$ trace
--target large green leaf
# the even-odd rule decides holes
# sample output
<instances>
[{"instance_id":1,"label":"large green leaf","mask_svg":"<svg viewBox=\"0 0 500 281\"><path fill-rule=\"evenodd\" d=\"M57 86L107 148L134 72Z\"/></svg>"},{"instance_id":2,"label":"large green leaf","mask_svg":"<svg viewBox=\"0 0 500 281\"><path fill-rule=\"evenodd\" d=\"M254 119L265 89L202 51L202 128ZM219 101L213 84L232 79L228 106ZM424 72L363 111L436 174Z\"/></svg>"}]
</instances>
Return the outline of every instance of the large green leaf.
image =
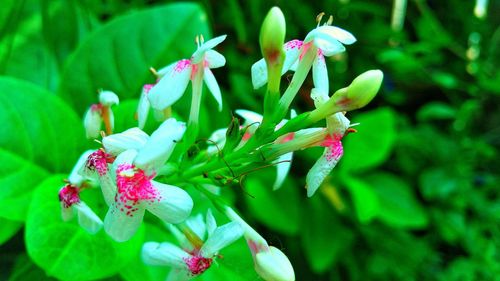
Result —
<instances>
[{"instance_id":1,"label":"large green leaf","mask_svg":"<svg viewBox=\"0 0 500 281\"><path fill-rule=\"evenodd\" d=\"M330 209L320 196L315 196L307 200L307 205L303 213L304 217L304 225L302 239L302 246L305 255L312 269L317 273L323 273L329 269L345 250L349 248L353 238L352 232L344 227L340 222L337 215L331 207Z\"/></svg>"},{"instance_id":2,"label":"large green leaf","mask_svg":"<svg viewBox=\"0 0 500 281\"><path fill-rule=\"evenodd\" d=\"M27 251L29 255L37 265L44 269L49 276L53 276L63 280L92 280L110 276L116 273L131 260L134 256L138 255L143 237L142 231L135 235L133 239L124 243L116 243L101 230L95 235L90 234L80 227L76 221L64 222L61 218L61 208L57 196L60 187L64 176L53 176L39 185L34 193L27 219L25 236Z\"/></svg>"},{"instance_id":3,"label":"large green leaf","mask_svg":"<svg viewBox=\"0 0 500 281\"><path fill-rule=\"evenodd\" d=\"M377 217L386 223L394 227L418 229L424 227L428 224L428 217L423 208L415 198L414 193L408 183L393 175L386 173L379 173L368 176L367 180L374 189L377 194L380 208Z\"/></svg>"},{"instance_id":4,"label":"large green leaf","mask_svg":"<svg viewBox=\"0 0 500 281\"><path fill-rule=\"evenodd\" d=\"M381 108L376 110L360 114L350 122L353 123L360 123L356 128L358 132L347 136L344 140L344 155L340 162L341 170L352 172L357 172L376 167L385 161L389 156L393 146L396 137L395 118L394 112L388 108Z\"/></svg>"},{"instance_id":5,"label":"large green leaf","mask_svg":"<svg viewBox=\"0 0 500 281\"><path fill-rule=\"evenodd\" d=\"M259 178L248 178L244 183L245 189L248 194L244 196L249 209L257 220L271 229L290 235L296 234L300 229L300 200L298 191L295 185L287 181L282 188L276 191L272 191L272 183L269 179L274 180L272 173L265 173Z\"/></svg>"},{"instance_id":6,"label":"large green leaf","mask_svg":"<svg viewBox=\"0 0 500 281\"><path fill-rule=\"evenodd\" d=\"M66 100L76 108L79 113L83 113L84 109L97 100L96 91L101 88L111 90L117 93L121 99L132 98L138 98L143 84L154 82L154 78L149 71L150 67L160 68L176 60L189 57L195 49L194 39L196 35L203 34L207 39L211 35L207 23L206 16L201 7L193 3L176 3L133 13L116 18L95 31L87 39L70 57L65 67L59 93Z\"/></svg>"},{"instance_id":7,"label":"large green leaf","mask_svg":"<svg viewBox=\"0 0 500 281\"><path fill-rule=\"evenodd\" d=\"M0 231L0 245L1 245L7 241L13 236L15 235L17 231L21 228L22 224L22 223L15 221L0 218L0 226L1 224Z\"/></svg>"},{"instance_id":8,"label":"large green leaf","mask_svg":"<svg viewBox=\"0 0 500 281\"><path fill-rule=\"evenodd\" d=\"M351 195L352 199L356 212L358 218L361 222L366 223L372 220L378 214L380 209L378 197L370 183L365 180L362 180L358 178L349 176L342 177L342 181L347 187Z\"/></svg>"},{"instance_id":9,"label":"large green leaf","mask_svg":"<svg viewBox=\"0 0 500 281\"><path fill-rule=\"evenodd\" d=\"M23 220L32 190L41 181L51 172L69 172L69 171L83 149L84 142L83 127L75 113L50 92L29 83L14 79L0 77L0 121L2 125L0 129L0 203L2 210L0 217L16 220Z\"/></svg>"}]
</instances>

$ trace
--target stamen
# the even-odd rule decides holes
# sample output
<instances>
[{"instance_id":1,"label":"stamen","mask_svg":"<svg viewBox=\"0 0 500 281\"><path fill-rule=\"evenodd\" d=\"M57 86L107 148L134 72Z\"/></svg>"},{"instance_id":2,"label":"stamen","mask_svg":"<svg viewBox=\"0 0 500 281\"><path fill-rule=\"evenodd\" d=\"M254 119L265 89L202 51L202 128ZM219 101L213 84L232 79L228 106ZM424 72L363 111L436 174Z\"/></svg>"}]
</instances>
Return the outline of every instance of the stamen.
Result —
<instances>
[{"instance_id":1,"label":"stamen","mask_svg":"<svg viewBox=\"0 0 500 281\"><path fill-rule=\"evenodd\" d=\"M80 192L79 188L71 184L66 184L59 192L59 199L63 204L64 208L68 208L72 206L72 205L80 202L79 192Z\"/></svg>"},{"instance_id":2,"label":"stamen","mask_svg":"<svg viewBox=\"0 0 500 281\"><path fill-rule=\"evenodd\" d=\"M211 265L213 260L212 258L207 258L197 255L196 255L189 258L185 258L184 261L185 261L188 268L192 275L198 275L202 273L208 269Z\"/></svg>"},{"instance_id":3,"label":"stamen","mask_svg":"<svg viewBox=\"0 0 500 281\"><path fill-rule=\"evenodd\" d=\"M198 34L195 38L195 42L197 46L198 49L200 46L200 42Z\"/></svg>"},{"instance_id":4,"label":"stamen","mask_svg":"<svg viewBox=\"0 0 500 281\"><path fill-rule=\"evenodd\" d=\"M159 75L155 68L151 67L149 69L152 74L158 77Z\"/></svg>"},{"instance_id":5,"label":"stamen","mask_svg":"<svg viewBox=\"0 0 500 281\"><path fill-rule=\"evenodd\" d=\"M326 25L332 25L333 21L333 16L331 15L330 14L329 18L325 24Z\"/></svg>"},{"instance_id":6,"label":"stamen","mask_svg":"<svg viewBox=\"0 0 500 281\"><path fill-rule=\"evenodd\" d=\"M200 41L202 45L204 42L204 38L202 34L200 34Z\"/></svg>"},{"instance_id":7,"label":"stamen","mask_svg":"<svg viewBox=\"0 0 500 281\"><path fill-rule=\"evenodd\" d=\"M318 24L319 27L322 18L325 14L326 13L322 12L318 14L316 18L316 20Z\"/></svg>"}]
</instances>

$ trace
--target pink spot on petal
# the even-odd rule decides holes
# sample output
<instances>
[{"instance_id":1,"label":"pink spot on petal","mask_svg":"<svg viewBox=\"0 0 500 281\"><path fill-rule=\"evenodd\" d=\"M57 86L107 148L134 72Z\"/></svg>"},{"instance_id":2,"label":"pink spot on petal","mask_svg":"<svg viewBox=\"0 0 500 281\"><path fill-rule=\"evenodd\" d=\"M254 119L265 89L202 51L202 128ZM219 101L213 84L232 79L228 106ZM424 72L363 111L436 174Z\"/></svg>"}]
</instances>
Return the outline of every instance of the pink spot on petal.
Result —
<instances>
[{"instance_id":1,"label":"pink spot on petal","mask_svg":"<svg viewBox=\"0 0 500 281\"><path fill-rule=\"evenodd\" d=\"M328 147L328 152L326 156L326 160L329 161L337 161L342 157L343 153L343 147L341 142L342 136L337 134L337 135L330 136L329 134L321 144L321 146Z\"/></svg>"},{"instance_id":2,"label":"pink spot on petal","mask_svg":"<svg viewBox=\"0 0 500 281\"><path fill-rule=\"evenodd\" d=\"M242 137L242 141L246 141L251 138L253 134L249 132L245 132L243 136Z\"/></svg>"},{"instance_id":3,"label":"pink spot on petal","mask_svg":"<svg viewBox=\"0 0 500 281\"><path fill-rule=\"evenodd\" d=\"M299 61L301 60L311 47L312 46L312 42L308 42L310 43L303 44L299 57Z\"/></svg>"},{"instance_id":4,"label":"pink spot on petal","mask_svg":"<svg viewBox=\"0 0 500 281\"><path fill-rule=\"evenodd\" d=\"M294 132L293 132L286 134L281 140L280 142L283 143L285 143L294 139Z\"/></svg>"},{"instance_id":5,"label":"pink spot on petal","mask_svg":"<svg viewBox=\"0 0 500 281\"><path fill-rule=\"evenodd\" d=\"M143 90L144 94L146 94L156 85L154 84L146 84L143 86Z\"/></svg>"},{"instance_id":6,"label":"pink spot on petal","mask_svg":"<svg viewBox=\"0 0 500 281\"><path fill-rule=\"evenodd\" d=\"M103 106L101 105L103 104L93 104L90 106L90 110L93 112L99 112L97 113L101 114Z\"/></svg>"},{"instance_id":7,"label":"pink spot on petal","mask_svg":"<svg viewBox=\"0 0 500 281\"><path fill-rule=\"evenodd\" d=\"M297 49L303 46L303 41L295 39L285 43L284 49L286 50Z\"/></svg>"},{"instance_id":8,"label":"pink spot on petal","mask_svg":"<svg viewBox=\"0 0 500 281\"><path fill-rule=\"evenodd\" d=\"M188 268L192 275L198 275L202 273L208 269L211 265L213 260L212 258L206 258L199 255L195 255L184 259Z\"/></svg>"},{"instance_id":9,"label":"pink spot on petal","mask_svg":"<svg viewBox=\"0 0 500 281\"><path fill-rule=\"evenodd\" d=\"M157 189L152 184L151 180L154 176L147 176L143 170L135 167L134 165L128 164L121 164L116 171L116 180L118 191L115 201L118 203L123 204L123 211L127 211L127 216L138 210L137 205L142 201L157 202L161 201L161 197Z\"/></svg>"},{"instance_id":10,"label":"pink spot on petal","mask_svg":"<svg viewBox=\"0 0 500 281\"><path fill-rule=\"evenodd\" d=\"M178 73L183 71L188 67L191 65L191 60L185 59L178 61L174 68L174 73L176 72Z\"/></svg>"},{"instance_id":11,"label":"pink spot on petal","mask_svg":"<svg viewBox=\"0 0 500 281\"><path fill-rule=\"evenodd\" d=\"M64 208L68 208L72 206L72 205L80 202L80 198L79 195L80 189L72 184L68 184L64 186L64 187L60 189L59 194L59 199L63 204Z\"/></svg>"}]
</instances>

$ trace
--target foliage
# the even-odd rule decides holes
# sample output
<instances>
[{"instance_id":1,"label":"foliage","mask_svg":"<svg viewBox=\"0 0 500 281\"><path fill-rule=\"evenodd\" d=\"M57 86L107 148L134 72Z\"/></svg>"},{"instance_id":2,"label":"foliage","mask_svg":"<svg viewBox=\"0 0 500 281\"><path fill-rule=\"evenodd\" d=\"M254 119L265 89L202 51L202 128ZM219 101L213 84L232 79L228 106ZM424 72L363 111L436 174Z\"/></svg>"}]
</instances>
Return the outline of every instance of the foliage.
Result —
<instances>
[{"instance_id":1,"label":"foliage","mask_svg":"<svg viewBox=\"0 0 500 281\"><path fill-rule=\"evenodd\" d=\"M372 68L382 69L385 75L382 91L370 106L348 116L353 123L361 123L345 139L344 156L314 198L307 198L303 189L306 173L321 152L316 150L301 151L294 155L292 171L281 190L270 191L275 172L272 167L259 167L221 188L223 197L241 210L242 215L273 245L285 251L295 268L297 280L497 280L500 275L500 202L499 198L500 94L500 28L494 14L500 7L496 1L490 1L486 18L478 18L473 15L474 1L408 1L403 30L393 30L390 25L393 1L340 0L336 1L199 1L195 3L174 3L170 1L38 0L4 0L0 12L0 144L0 269L0 280L24 280L58 278L64 280L164 280L167 269L143 264L139 258L139 249L143 242L152 240L169 241L174 238L154 217L148 217L138 236L123 245L111 240L101 231L95 237L80 229L75 222L61 222L56 194L64 174L68 174L81 152L99 145L83 141L83 113L97 98L97 89L110 89L118 94L121 103L115 109L116 130L121 131L135 124L134 116L142 84L155 82L148 67L159 68L194 52L193 40L196 35L229 34L220 48L227 60L227 66L216 73L226 107L215 121L216 105L210 97L203 100L200 119L200 136L207 138L213 130L228 126L232 115L226 108L243 108L262 112L263 90L253 91L249 77L251 65L262 57L258 44L260 26L267 11L273 4L281 7L287 20L287 39L302 38L315 26L314 16L323 11L334 16L334 24L352 32L358 40L346 53L328 59L331 92L345 86L358 74ZM217 268L213 267L199 280L257 280L245 241L240 241L223 250ZM308 92L313 82L309 77L293 106L300 112L313 105ZM104 204L89 195L90 203L103 218ZM189 98L182 98L174 111L188 112ZM155 124L148 122L146 131L151 132ZM282 85L289 81L285 74Z\"/></svg>"}]
</instances>

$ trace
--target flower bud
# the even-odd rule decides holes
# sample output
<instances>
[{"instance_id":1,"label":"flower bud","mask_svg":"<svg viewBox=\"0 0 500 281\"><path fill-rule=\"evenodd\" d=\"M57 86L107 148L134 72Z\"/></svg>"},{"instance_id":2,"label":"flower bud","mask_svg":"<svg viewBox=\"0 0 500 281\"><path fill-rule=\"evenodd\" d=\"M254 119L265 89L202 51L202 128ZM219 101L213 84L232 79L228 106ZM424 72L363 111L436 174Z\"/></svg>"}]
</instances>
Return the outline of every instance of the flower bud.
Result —
<instances>
[{"instance_id":1,"label":"flower bud","mask_svg":"<svg viewBox=\"0 0 500 281\"><path fill-rule=\"evenodd\" d=\"M286 29L285 20L284 16L281 10L277 7L272 7L266 16L263 22L260 33L260 44L263 56L267 62L273 64L282 56L284 56L283 48L285 36Z\"/></svg>"},{"instance_id":2,"label":"flower bud","mask_svg":"<svg viewBox=\"0 0 500 281\"><path fill-rule=\"evenodd\" d=\"M291 281L295 280L294 270L290 262L285 254L277 248L270 246L268 251L258 252L255 256L255 270L264 280L269 281Z\"/></svg>"},{"instance_id":3,"label":"flower bud","mask_svg":"<svg viewBox=\"0 0 500 281\"><path fill-rule=\"evenodd\" d=\"M381 86L383 78L383 72L379 70L370 70L363 73L354 79L352 83L347 87L347 92L344 98L339 101L339 103L344 103L348 106L344 110L348 111L360 108L366 105L375 97Z\"/></svg>"},{"instance_id":4,"label":"flower bud","mask_svg":"<svg viewBox=\"0 0 500 281\"><path fill-rule=\"evenodd\" d=\"M101 128L101 122L102 122L100 105L96 104L93 104L87 111L84 118L84 125L86 133L86 137L89 139L95 139L99 137L99 135Z\"/></svg>"},{"instance_id":5,"label":"flower bud","mask_svg":"<svg viewBox=\"0 0 500 281\"><path fill-rule=\"evenodd\" d=\"M101 91L99 94L99 102L104 106L108 106L108 107L112 105L119 104L119 99L117 95L113 92L109 91Z\"/></svg>"}]
</instances>

